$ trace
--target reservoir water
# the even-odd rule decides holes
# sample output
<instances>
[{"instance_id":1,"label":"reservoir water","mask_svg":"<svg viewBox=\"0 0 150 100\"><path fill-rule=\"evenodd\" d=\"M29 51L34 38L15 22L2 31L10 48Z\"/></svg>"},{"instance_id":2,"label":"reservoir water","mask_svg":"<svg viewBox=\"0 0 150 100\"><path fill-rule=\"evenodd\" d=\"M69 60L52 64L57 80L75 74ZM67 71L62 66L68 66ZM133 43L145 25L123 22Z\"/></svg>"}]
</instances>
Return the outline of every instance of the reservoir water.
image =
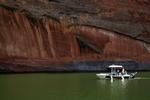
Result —
<instances>
[{"instance_id":1,"label":"reservoir water","mask_svg":"<svg viewBox=\"0 0 150 100\"><path fill-rule=\"evenodd\" d=\"M115 80L112 82L109 80L102 80L96 77L95 73L57 73L53 74L49 73L27 74L1 74L0 77L0 100L150 100L150 72L142 72L138 73L135 79L120 81L122 80Z\"/></svg>"}]
</instances>

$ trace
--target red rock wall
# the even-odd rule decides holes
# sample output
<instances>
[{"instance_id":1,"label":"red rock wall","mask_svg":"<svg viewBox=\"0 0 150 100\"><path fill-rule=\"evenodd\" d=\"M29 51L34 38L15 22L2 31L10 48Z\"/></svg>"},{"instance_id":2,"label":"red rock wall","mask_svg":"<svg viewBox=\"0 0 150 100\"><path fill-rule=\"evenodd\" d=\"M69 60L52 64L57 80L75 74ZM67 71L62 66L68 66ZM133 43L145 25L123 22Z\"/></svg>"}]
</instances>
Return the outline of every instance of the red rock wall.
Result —
<instances>
[{"instance_id":1,"label":"red rock wall","mask_svg":"<svg viewBox=\"0 0 150 100\"><path fill-rule=\"evenodd\" d=\"M99 54L99 59L103 59L120 60L133 60L148 61L149 63L149 59L145 58L146 57L150 57L150 55L147 49L146 50L146 45L149 45L144 43L143 43L137 40L135 40L132 38L124 36L111 32L99 29L91 28L87 27L83 27L81 28L83 33L87 39L92 40L90 41L94 43L93 44L97 45L98 47L103 49L103 53Z\"/></svg>"},{"instance_id":2,"label":"red rock wall","mask_svg":"<svg viewBox=\"0 0 150 100\"><path fill-rule=\"evenodd\" d=\"M33 58L39 58L43 59L48 58L65 57L70 57L74 55L74 47L75 49L74 43L75 41L73 40L72 33L69 32L69 30L65 31L64 27L57 22L44 18L41 20L37 20L35 23L30 20L26 17L24 13L14 12L8 11L4 9L1 8L0 11L1 16L0 17L0 35L1 40L0 38L1 49L0 52L1 57L0 58L14 57Z\"/></svg>"},{"instance_id":3,"label":"red rock wall","mask_svg":"<svg viewBox=\"0 0 150 100\"><path fill-rule=\"evenodd\" d=\"M32 19L27 17L25 13L17 11L15 12L7 10L3 8L0 8L0 59L18 58L37 59L42 59L55 60L64 59L77 60L75 59L90 60L115 60L113 61L122 60L132 60L145 61L149 62L150 54L147 49L149 45L141 41L136 40L127 36L121 35L117 33L108 31L105 30L92 27L84 26L66 27L66 26L55 21L51 19L45 17L39 20L37 19ZM81 37L85 38L90 43L98 48L102 49L102 53L97 53L92 50L88 48L83 48L83 51L81 51L82 47L79 44L76 38L76 33L79 33Z\"/></svg>"}]
</instances>

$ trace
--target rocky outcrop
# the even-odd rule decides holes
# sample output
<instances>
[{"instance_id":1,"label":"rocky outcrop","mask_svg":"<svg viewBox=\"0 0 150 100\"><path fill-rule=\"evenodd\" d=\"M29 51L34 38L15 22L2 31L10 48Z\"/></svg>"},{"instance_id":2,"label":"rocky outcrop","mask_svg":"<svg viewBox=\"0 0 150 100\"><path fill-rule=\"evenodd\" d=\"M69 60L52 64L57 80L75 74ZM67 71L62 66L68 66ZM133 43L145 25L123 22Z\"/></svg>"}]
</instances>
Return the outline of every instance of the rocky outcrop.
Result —
<instances>
[{"instance_id":1,"label":"rocky outcrop","mask_svg":"<svg viewBox=\"0 0 150 100\"><path fill-rule=\"evenodd\" d=\"M0 67L1 71L13 71L17 72L40 71L76 71L81 69L86 71L86 67L79 66L80 62L85 63L92 65L97 67L88 66L88 71L103 70L104 62L106 65L111 63L130 62L136 62L132 66L142 65L141 67L134 70L144 70L149 69L150 49L150 13L149 0L128 0L124 1L120 0L117 2L114 0L109 1L105 0L83 0L81 1L73 0L10 0L0 0ZM95 60L97 65L94 64Z\"/></svg>"}]
</instances>

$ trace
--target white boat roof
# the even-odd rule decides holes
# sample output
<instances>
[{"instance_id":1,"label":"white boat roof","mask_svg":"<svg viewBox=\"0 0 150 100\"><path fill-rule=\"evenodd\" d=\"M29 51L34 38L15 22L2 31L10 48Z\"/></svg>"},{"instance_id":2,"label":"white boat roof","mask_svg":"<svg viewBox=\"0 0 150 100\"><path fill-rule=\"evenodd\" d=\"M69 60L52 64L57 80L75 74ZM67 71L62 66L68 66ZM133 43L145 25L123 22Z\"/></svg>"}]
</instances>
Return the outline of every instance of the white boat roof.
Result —
<instances>
[{"instance_id":1,"label":"white boat roof","mask_svg":"<svg viewBox=\"0 0 150 100\"><path fill-rule=\"evenodd\" d=\"M107 68L123 68L123 66L121 65L111 65Z\"/></svg>"}]
</instances>

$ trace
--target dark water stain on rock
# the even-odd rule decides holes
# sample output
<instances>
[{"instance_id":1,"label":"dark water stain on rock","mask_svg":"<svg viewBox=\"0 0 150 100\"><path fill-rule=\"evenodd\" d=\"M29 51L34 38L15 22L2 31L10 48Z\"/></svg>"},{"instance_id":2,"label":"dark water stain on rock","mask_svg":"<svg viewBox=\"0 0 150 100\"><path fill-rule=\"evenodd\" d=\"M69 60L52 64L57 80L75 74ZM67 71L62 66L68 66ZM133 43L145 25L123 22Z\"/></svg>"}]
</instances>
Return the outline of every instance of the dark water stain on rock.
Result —
<instances>
[{"instance_id":1,"label":"dark water stain on rock","mask_svg":"<svg viewBox=\"0 0 150 100\"><path fill-rule=\"evenodd\" d=\"M142 66L140 67L135 67L135 70L142 70L149 69L150 57L149 46L150 48L150 13L149 0L140 1L140 0L131 1L129 0L122 2L122 0L117 2L114 0L109 1L103 0L84 0L82 1L72 0L16 0L0 0L0 59L2 64L1 69L3 71L11 70L16 71L48 71L46 70L53 71L57 70L62 71L78 71L76 70L90 71L103 70L103 67L97 67L102 66L102 62L110 63L110 61L118 62L122 61L127 62L124 64L128 64L128 61L133 61L135 66ZM78 62L83 61L83 64ZM72 64L68 66L69 62ZM95 62L92 61L99 61Z\"/></svg>"}]
</instances>

